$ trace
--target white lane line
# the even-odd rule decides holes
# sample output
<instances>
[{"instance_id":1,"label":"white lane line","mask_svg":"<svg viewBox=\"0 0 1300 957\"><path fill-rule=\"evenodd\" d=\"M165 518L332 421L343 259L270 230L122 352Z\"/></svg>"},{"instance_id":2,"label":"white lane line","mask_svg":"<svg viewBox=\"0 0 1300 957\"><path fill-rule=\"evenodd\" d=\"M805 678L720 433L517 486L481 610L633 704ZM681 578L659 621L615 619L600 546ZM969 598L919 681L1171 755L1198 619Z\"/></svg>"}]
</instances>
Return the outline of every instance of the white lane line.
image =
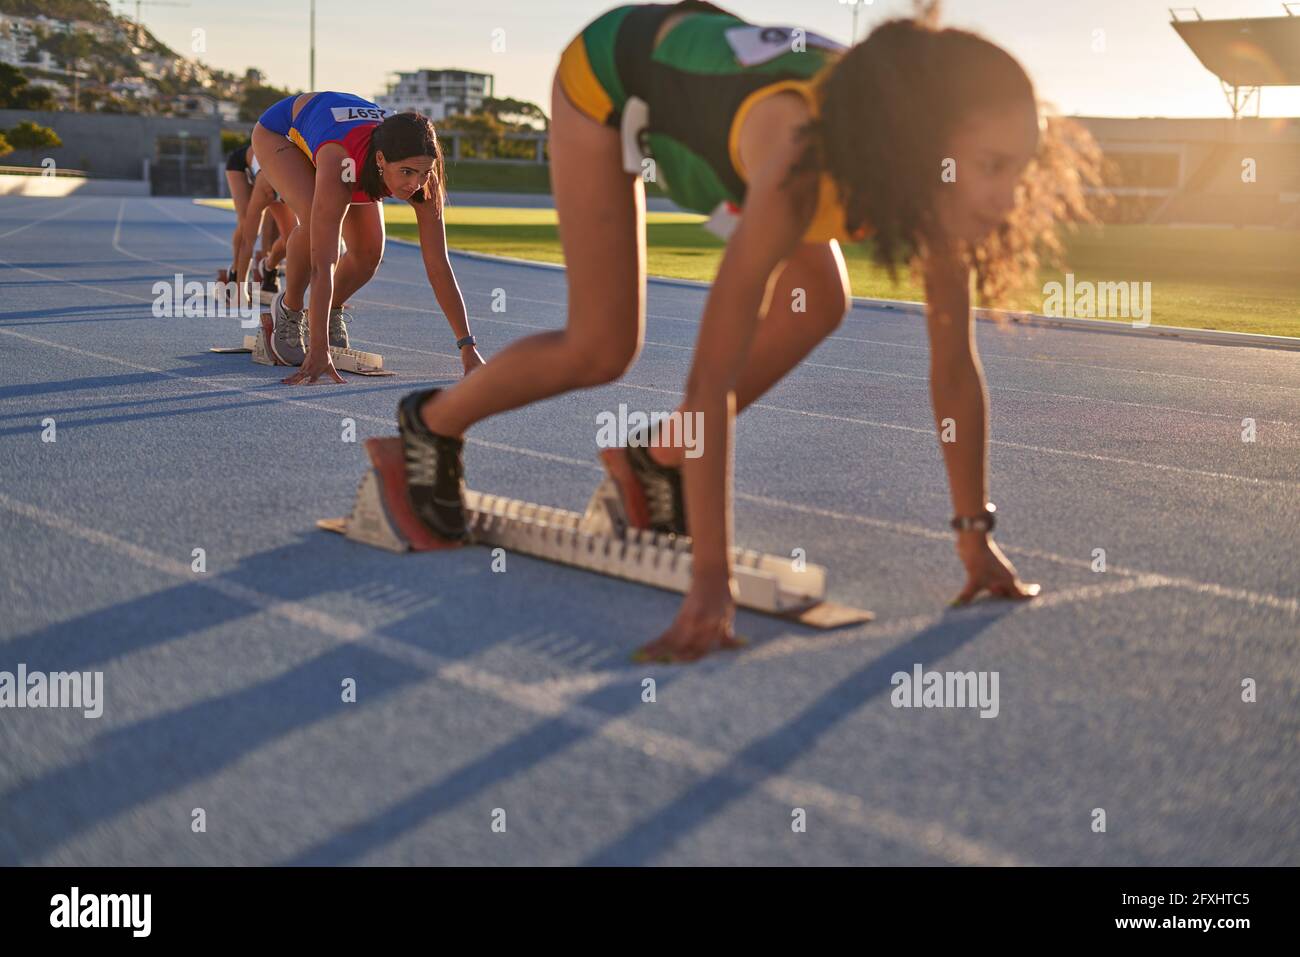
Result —
<instances>
[{"instance_id":1,"label":"white lane line","mask_svg":"<svg viewBox=\"0 0 1300 957\"><path fill-rule=\"evenodd\" d=\"M196 377L122 359L118 357L40 338L0 327L0 335L5 335L101 361L163 376L169 379L196 384L206 393L222 392L243 394L263 400L270 400L293 406L369 422L395 431L395 423L393 417L381 417L353 411L347 409L289 397L283 394L284 389L269 388L279 382L269 381L260 389L246 388L234 385L211 389L212 377ZM601 472L601 467L594 462L537 450L527 449L470 437L467 443L532 458Z\"/></svg>"},{"instance_id":2,"label":"white lane line","mask_svg":"<svg viewBox=\"0 0 1300 957\"><path fill-rule=\"evenodd\" d=\"M128 257L141 261L153 263L178 270L183 273L187 271L189 267L174 263L159 260L129 251L120 244L125 206L124 198L120 203L112 239L112 245L114 250Z\"/></svg>"},{"instance_id":3,"label":"white lane line","mask_svg":"<svg viewBox=\"0 0 1300 957\"><path fill-rule=\"evenodd\" d=\"M988 391L995 396L1005 391L1023 393L1028 395L1113 404L1148 410L1170 411L1189 415L1218 417L1240 421L1241 415L1206 412L1198 410L1098 398L1088 396L1053 393L1030 389L1022 389L1001 385L990 386ZM928 384L929 376L822 363L805 358L792 372L792 377L805 367L912 380ZM540 331L555 331L558 327L470 314L469 319L476 323L485 322ZM353 302L398 310L429 314L428 309L353 297ZM643 345L683 352L693 353L695 347L644 339ZM421 354L440 355L444 354L421 349L371 341L373 345ZM1256 422L1294 428L1298 424L1289 421L1261 419L1256 418ZM1007 442L1009 446L1030 449L1038 448ZM1067 450L1056 450L1061 454L1085 455ZM1113 459L1117 462L1132 463L1137 460ZM1178 471L1182 467L1164 466ZM1197 474L1217 475L1221 473L1202 473ZM929 434L933 430L920 430ZM909 427L897 426L905 430Z\"/></svg>"},{"instance_id":4,"label":"white lane line","mask_svg":"<svg viewBox=\"0 0 1300 957\"><path fill-rule=\"evenodd\" d=\"M27 205L17 206L10 202L0 202L0 217L9 218L8 214L21 215L43 206L47 209L51 204L47 201L61 199L67 197L25 197L28 201ZM0 196L0 201L9 200L8 196Z\"/></svg>"},{"instance_id":5,"label":"white lane line","mask_svg":"<svg viewBox=\"0 0 1300 957\"><path fill-rule=\"evenodd\" d=\"M70 213L89 204L92 200L86 200L61 209L49 215L33 220L0 234L0 239L7 238L34 226L42 224Z\"/></svg>"},{"instance_id":6,"label":"white lane line","mask_svg":"<svg viewBox=\"0 0 1300 957\"><path fill-rule=\"evenodd\" d=\"M1145 576L1102 585L1088 585L1042 595L1033 600L1015 604L982 602L964 608L919 614L905 618L873 623L824 634L786 636L745 650L736 655L704 660L691 666L691 674L706 676L734 665L746 665L820 651L862 645L873 646L911 636L945 622L1027 615L1080 602L1097 600L1162 587L1166 584L1156 576ZM563 697L591 694L613 684L641 681L646 675L647 664L589 672L530 683L528 687Z\"/></svg>"},{"instance_id":7,"label":"white lane line","mask_svg":"<svg viewBox=\"0 0 1300 957\"><path fill-rule=\"evenodd\" d=\"M1071 360L981 352L981 360L994 360L1012 362L1033 362L1065 365L1074 368L1123 373L1265 389L1282 389L1300 392L1300 385L1286 385L1275 383L1253 383L1125 367L1114 367L1082 363ZM828 339L929 352L929 346L883 340L865 339L832 334ZM567 302L512 296L515 300L567 308ZM700 320L682 317L647 313L647 318L664 319L698 325ZM428 283L376 276L376 279L400 285L424 286ZM879 320L854 316L849 312L846 321L873 323ZM188 223L215 242L222 242L192 223ZM466 295L492 295L471 290L464 291ZM163 210L181 222L188 222L169 210ZM370 304L403 308L371 300ZM889 318L897 318L888 310L879 310ZM477 317L475 321L504 321ZM854 307L870 309L865 306Z\"/></svg>"},{"instance_id":8,"label":"white lane line","mask_svg":"<svg viewBox=\"0 0 1300 957\"><path fill-rule=\"evenodd\" d=\"M625 748L703 776L724 775L756 789L782 805L814 807L851 826L955 863L979 866L1024 864L1017 857L988 843L972 839L937 822L917 820L871 806L857 796L785 774L774 774L728 753L699 745L681 736L643 728L627 718L617 718L467 664L456 661L311 608L301 602L282 600L221 577L195 576L187 564L0 493L0 506L19 516L121 555L141 565L188 584L210 589L225 597L344 642L360 642L408 662L414 659L433 678L447 681L540 717L562 720Z\"/></svg>"},{"instance_id":9,"label":"white lane line","mask_svg":"<svg viewBox=\"0 0 1300 957\"><path fill-rule=\"evenodd\" d=\"M1242 482L1251 484L1289 488L1300 490L1300 481L1254 477L1171 465L1119 457L989 438L987 443L992 446L1036 452L1046 455L1056 455L1111 464L1120 464L1217 480ZM934 430L900 425L826 413L822 413L777 406L768 403L756 402L749 407L801 416L867 426L872 428L912 432L933 437Z\"/></svg>"},{"instance_id":10,"label":"white lane line","mask_svg":"<svg viewBox=\"0 0 1300 957\"><path fill-rule=\"evenodd\" d=\"M809 636L790 636L767 643L742 656L741 661L746 664L856 644L867 638L873 640L902 637L935 626L956 615L1010 619L1014 616L1030 615L1067 605L1104 599L1168 586L1161 576L1139 575L1119 582L1081 586L1043 594L1031 600L1013 603L998 602L978 603L966 608L919 615L896 622L889 622L878 630L874 625L865 625L856 635L852 630Z\"/></svg>"},{"instance_id":11,"label":"white lane line","mask_svg":"<svg viewBox=\"0 0 1300 957\"><path fill-rule=\"evenodd\" d=\"M913 525L878 519L871 519L861 515L848 515L753 494L736 492L736 498L789 511L794 511L883 528L906 535L940 541L949 541L949 535ZM1300 602L1250 590L1178 577L1168 576L1168 584L1199 593L1212 594L1258 605L1274 607L1296 614ZM198 377L169 371L70 346L6 329L0 329L0 333L28 341L145 371L177 380L195 382L210 390L212 385ZM562 464L573 465L591 472L604 473L599 465L585 460L468 437L468 443L511 453ZM230 386L228 390L261 398L270 398L284 403L338 415L347 415L359 420L390 426L389 420L297 399L283 398L273 390L256 390ZM1092 567L1082 560L1021 546L1005 545L1001 549L1010 554L1021 554L1077 567ZM105 293L112 293L147 302L153 301L82 283L51 276L62 282ZM1157 575L1157 573L1125 569L1125 575ZM32 269L13 267L40 276L49 276ZM1112 565L1112 571L1120 571Z\"/></svg>"},{"instance_id":12,"label":"white lane line","mask_svg":"<svg viewBox=\"0 0 1300 957\"><path fill-rule=\"evenodd\" d=\"M989 438L988 445L1105 463L1130 466L1217 480L1242 482L1249 484L1300 489L1300 482L1282 479L1261 478L1152 462L1099 454ZM857 425L883 430L911 433L934 439L934 428L924 428L874 420L790 408L760 401L751 404L749 408ZM625 388L681 397L682 391L633 384L621 380L607 384L609 388ZM386 348L396 348L415 353L441 356L445 354L430 351L376 342L372 340L357 340L358 344L366 344ZM667 347L691 351L690 347L674 346ZM647 340L645 345L665 345Z\"/></svg>"},{"instance_id":13,"label":"white lane line","mask_svg":"<svg viewBox=\"0 0 1300 957\"><path fill-rule=\"evenodd\" d=\"M1067 400L1088 404L1101 404L1133 408L1145 411L1162 411L1191 416L1221 418L1239 422L1245 416L1241 413L1225 413L1143 402L1116 400L1097 396L1067 393L1059 393L1035 389L1018 388L999 382L988 385L991 396L999 398L1005 393L1018 393L1029 396ZM864 367L850 367L820 363L809 359L799 365L860 374L866 376L881 376L912 380L928 385L929 376L888 371ZM1255 417L1257 424L1262 423L1290 428L1300 427L1300 422L1266 419ZM1224 397L1216 395L1220 400Z\"/></svg>"},{"instance_id":14,"label":"white lane line","mask_svg":"<svg viewBox=\"0 0 1300 957\"><path fill-rule=\"evenodd\" d=\"M784 510L879 528L908 536L951 543L951 534L924 527L834 511L749 493L735 492L735 498ZM1275 608L1295 614L1300 613L1300 601L1229 586L1112 565L1111 572L1131 576L1158 575L1170 586ZM211 392L211 383L208 379L177 373L21 333L0 327L0 334L177 380L192 382ZM286 404L375 423L391 429L394 423L389 419L283 396L280 390L252 389L230 386L226 390ZM593 461L469 437L467 443L527 457L576 467L602 475L603 468ZM1091 568L1090 562L1059 554L1021 546L1001 544L1003 551L1010 554L1030 556L1075 567Z\"/></svg>"},{"instance_id":15,"label":"white lane line","mask_svg":"<svg viewBox=\"0 0 1300 957\"><path fill-rule=\"evenodd\" d=\"M231 238L228 234L225 239L219 238L198 224L176 214L165 205L151 199L149 203L162 212L181 223L190 227L206 238L222 246L229 252L231 244ZM191 206L186 208L195 208Z\"/></svg>"},{"instance_id":16,"label":"white lane line","mask_svg":"<svg viewBox=\"0 0 1300 957\"><path fill-rule=\"evenodd\" d=\"M1077 362L1072 360L1025 356L1015 356L1003 354L987 354L981 351L980 358L1000 361L1031 362L1069 366L1073 368L1126 373L1128 374L1187 380L1197 382L1293 391L1300 391L1300 385L1285 385L1277 383L1259 383L1230 380L1133 368L1104 366ZM897 348L929 351L927 346L891 342L882 340L864 339L841 336L831 336L839 340L867 344L890 346Z\"/></svg>"},{"instance_id":17,"label":"white lane line","mask_svg":"<svg viewBox=\"0 0 1300 957\"><path fill-rule=\"evenodd\" d=\"M878 369L860 369L805 360L800 364L811 368L832 369L843 372L854 372L929 382L928 376L912 376L906 373L878 371ZM1142 403L1115 402L1113 400L1071 395L1057 395L1060 398L1074 398L1088 402L1112 402L1138 408L1163 408L1167 411L1184 412L1196 415L1222 416L1226 419L1236 419L1240 417L1217 412L1203 412L1171 407L1152 406ZM140 260L172 268L185 269L177 264L140 255L120 247L120 233L122 221L122 207L118 208L117 227L113 234L113 248L124 255ZM372 345L384 348L392 348L421 355L434 355L440 358L455 359L454 356L407 346L397 346L392 343L357 340L358 345ZM474 322L494 322L499 325L509 325L517 328L547 330L553 326L538 325L534 322L523 322L493 318L488 316L472 316ZM429 309L412 306L401 306L397 303L378 302L378 300L354 298L352 302L360 303L366 306L379 306L405 312L429 313ZM1217 477L1223 473L1206 472L1195 469L1184 469L1178 465L1161 465L1150 463L1135 463L1148 464L1153 468L1160 468L1190 472L1194 475ZM658 342L646 338L645 345L685 352L693 351L693 347L676 345L668 342ZM997 386L998 391L1020 391L1032 395L1056 395L1055 393L1041 393L1033 389L1014 389L1008 386ZM129 299L135 299L139 302L154 302L141 296L128 296L113 290L104 290ZM52 274L24 268L22 272L28 272L44 278L60 278ZM816 413L787 410L774 406L762 406L773 410L796 413L800 415L816 415ZM883 424L883 428L895 428L911 432L919 431L904 425ZM1006 441L1004 445L1037 451L1039 447L1022 445ZM1294 424L1281 421L1264 419L1264 424L1294 426ZM1072 452L1068 450L1056 450L1057 454L1087 456L1086 452ZM1119 463L1131 464L1137 461L1133 459L1104 459ZM1241 481L1269 482L1278 480L1254 479L1238 476ZM61 280L88 289L97 288L69 280ZM625 384L631 389L649 389L649 387ZM865 420L846 419L845 421L856 421L860 424L872 424ZM925 434L932 434L930 429L918 429ZM1001 439L991 439L992 442L1001 442Z\"/></svg>"},{"instance_id":18,"label":"white lane line","mask_svg":"<svg viewBox=\"0 0 1300 957\"><path fill-rule=\"evenodd\" d=\"M1238 422L1244 417L1240 414L1214 412L1156 404L1118 400L1086 395L1049 392L1040 390L1018 388L999 383L988 387L992 396L1000 396L1004 393L1018 393L1030 396L1069 400L1090 404L1102 404L1133 408L1148 411L1166 411L1192 416L1222 418ZM849 372L867 376L878 376L910 380L925 384L929 383L929 376L896 372L865 367L849 367L820 363L805 359L794 371L807 367ZM360 343L373 345L384 348L452 359L458 358L450 354L372 340L354 340ZM474 322L485 321L537 329L544 331L554 331L557 327L504 321L487 317L469 316ZM1300 428L1300 422L1255 418L1256 422L1290 428ZM367 300L367 304L424 312L424 310ZM647 340L645 344L688 351L690 348ZM639 386L629 386L635 388L647 388Z\"/></svg>"},{"instance_id":19,"label":"white lane line","mask_svg":"<svg viewBox=\"0 0 1300 957\"><path fill-rule=\"evenodd\" d=\"M1280 597L1272 594L1151 571L1110 564L1108 573L1150 580L1162 587L1173 587L1218 597L1222 597L1283 611L1294 617L1300 615L1300 599ZM947 543L951 543L951 534L920 526L871 518L754 494L736 492L735 498L781 510L813 515L839 523L848 522ZM1091 570L1091 561L1024 546L998 544L1005 552Z\"/></svg>"},{"instance_id":20,"label":"white lane line","mask_svg":"<svg viewBox=\"0 0 1300 957\"><path fill-rule=\"evenodd\" d=\"M1245 382L1125 367L1114 367L1083 363L1067 359L1057 359L996 353L981 351L980 358L985 359L1013 362L1033 362L1065 365L1075 368L1190 380L1199 382L1253 387L1264 389L1285 389L1291 391L1300 391L1300 385L1283 385L1275 383L1263 383ZM827 339L929 352L929 346L885 340L868 339L832 334ZM514 300L564 307L567 303L553 300L527 298L512 294ZM700 320L674 316L647 313L647 318L664 319L698 325ZM854 316L850 313L845 320L873 324L878 322L879 318L866 318ZM880 317L892 319L906 317L895 315L892 310L880 309ZM421 285L410 281L385 278L384 281L402 284ZM856 306L855 309L872 310L871 306ZM473 293L477 295L491 295L480 293Z\"/></svg>"}]
</instances>

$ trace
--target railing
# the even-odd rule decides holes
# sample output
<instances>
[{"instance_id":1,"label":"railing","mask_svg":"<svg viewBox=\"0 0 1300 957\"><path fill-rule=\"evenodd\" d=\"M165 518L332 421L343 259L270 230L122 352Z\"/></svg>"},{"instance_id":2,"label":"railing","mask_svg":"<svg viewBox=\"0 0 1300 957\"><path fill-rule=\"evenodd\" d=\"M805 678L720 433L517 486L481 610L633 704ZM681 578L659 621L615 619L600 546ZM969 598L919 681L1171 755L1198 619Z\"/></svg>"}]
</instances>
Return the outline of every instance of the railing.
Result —
<instances>
[{"instance_id":1,"label":"railing","mask_svg":"<svg viewBox=\"0 0 1300 957\"><path fill-rule=\"evenodd\" d=\"M84 171L66 169L54 166L52 174L49 168L45 167L17 166L6 166L0 165L0 175L58 176L76 178L98 178Z\"/></svg>"}]
</instances>

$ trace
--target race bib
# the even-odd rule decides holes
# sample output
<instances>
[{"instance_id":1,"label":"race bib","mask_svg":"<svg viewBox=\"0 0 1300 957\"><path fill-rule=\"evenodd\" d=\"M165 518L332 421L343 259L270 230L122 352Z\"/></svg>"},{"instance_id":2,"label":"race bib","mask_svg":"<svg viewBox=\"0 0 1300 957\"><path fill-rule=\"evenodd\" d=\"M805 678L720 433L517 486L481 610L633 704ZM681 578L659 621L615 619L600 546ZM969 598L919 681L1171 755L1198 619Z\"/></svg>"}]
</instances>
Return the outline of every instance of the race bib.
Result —
<instances>
[{"instance_id":1,"label":"race bib","mask_svg":"<svg viewBox=\"0 0 1300 957\"><path fill-rule=\"evenodd\" d=\"M362 121L382 121L388 116L393 115L393 111L377 107L335 107L330 109L334 120L339 123Z\"/></svg>"},{"instance_id":2,"label":"race bib","mask_svg":"<svg viewBox=\"0 0 1300 957\"><path fill-rule=\"evenodd\" d=\"M646 140L649 124L649 116L648 103L637 97L630 97L623 108L620 126L620 134L623 158L623 167L626 172L640 175L643 170L642 161L650 155Z\"/></svg>"},{"instance_id":3,"label":"race bib","mask_svg":"<svg viewBox=\"0 0 1300 957\"><path fill-rule=\"evenodd\" d=\"M723 240L727 242L739 223L741 210L736 204L728 200L720 203L714 210L708 221L703 225L706 230Z\"/></svg>"},{"instance_id":4,"label":"race bib","mask_svg":"<svg viewBox=\"0 0 1300 957\"><path fill-rule=\"evenodd\" d=\"M725 36L739 64L747 67L767 62L786 53L809 48L816 48L839 52L847 49L844 45L815 33L787 27L765 27L748 25L725 30Z\"/></svg>"}]
</instances>

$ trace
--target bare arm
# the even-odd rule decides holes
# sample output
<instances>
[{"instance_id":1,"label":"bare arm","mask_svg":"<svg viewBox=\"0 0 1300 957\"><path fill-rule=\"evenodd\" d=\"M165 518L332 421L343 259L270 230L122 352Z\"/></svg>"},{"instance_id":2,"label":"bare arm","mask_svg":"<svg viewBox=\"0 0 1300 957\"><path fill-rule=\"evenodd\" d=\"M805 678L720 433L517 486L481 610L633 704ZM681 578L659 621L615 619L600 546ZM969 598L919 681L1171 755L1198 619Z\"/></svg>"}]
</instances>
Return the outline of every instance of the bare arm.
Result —
<instances>
[{"instance_id":1,"label":"bare arm","mask_svg":"<svg viewBox=\"0 0 1300 957\"><path fill-rule=\"evenodd\" d=\"M259 176L248 202L241 224L240 244L235 264L238 276L246 282L249 274L249 268L257 238L260 233L265 210L274 197L274 191L270 186L267 177Z\"/></svg>"},{"instance_id":2,"label":"bare arm","mask_svg":"<svg viewBox=\"0 0 1300 957\"><path fill-rule=\"evenodd\" d=\"M413 203L421 252L427 275L436 298L457 340L470 335L466 307L448 256L444 221L441 213L432 199L421 203Z\"/></svg>"},{"instance_id":3,"label":"bare arm","mask_svg":"<svg viewBox=\"0 0 1300 957\"><path fill-rule=\"evenodd\" d=\"M747 190L743 215L728 243L705 308L688 383L684 409L689 414L701 415L703 455L685 460L683 475L687 510L693 541L693 573L700 588L712 588L730 579L731 509L731 438L735 409L735 385L757 326L768 306L771 281L782 261L793 252L806 226L807 213L801 211L786 183L787 173L800 148L793 140L768 140L760 164L749 164L754 171Z\"/></svg>"},{"instance_id":4,"label":"bare arm","mask_svg":"<svg viewBox=\"0 0 1300 957\"><path fill-rule=\"evenodd\" d=\"M988 496L988 406L987 391L976 348L970 298L970 275L967 265L949 252L933 251L926 258L927 325L930 343L930 386L932 406L940 436L954 510L957 516L974 518L984 514ZM966 581L954 604L965 604L986 590L993 596L1024 600L1040 593L1040 585L1024 583L988 532L976 528L957 532L956 550L967 571Z\"/></svg>"},{"instance_id":5,"label":"bare arm","mask_svg":"<svg viewBox=\"0 0 1300 957\"><path fill-rule=\"evenodd\" d=\"M351 187L343 180L341 162L347 156L342 147L335 144L327 144L318 152L315 186L308 234L310 238L310 295L308 305L309 339L307 351L319 355L328 355L328 312L333 300L334 272L340 257L342 223L350 203Z\"/></svg>"},{"instance_id":6,"label":"bare arm","mask_svg":"<svg viewBox=\"0 0 1300 957\"><path fill-rule=\"evenodd\" d=\"M937 253L928 257L925 264L925 282L927 301L927 327L930 345L930 390L933 413L939 431L955 514L974 517L982 513L987 501L987 452L988 412L987 391L974 340L974 318L971 309L969 267L953 254ZM946 432L953 437L953 441L941 441Z\"/></svg>"}]
</instances>

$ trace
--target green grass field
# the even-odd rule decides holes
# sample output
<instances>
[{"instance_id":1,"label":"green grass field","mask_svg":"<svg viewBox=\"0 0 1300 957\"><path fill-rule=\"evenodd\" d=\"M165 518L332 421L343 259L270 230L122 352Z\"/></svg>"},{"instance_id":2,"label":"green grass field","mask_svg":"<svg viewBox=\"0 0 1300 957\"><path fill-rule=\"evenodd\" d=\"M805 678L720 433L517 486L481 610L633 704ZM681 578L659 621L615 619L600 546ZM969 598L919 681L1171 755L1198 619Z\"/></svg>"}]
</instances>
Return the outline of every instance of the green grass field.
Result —
<instances>
[{"instance_id":1,"label":"green grass field","mask_svg":"<svg viewBox=\"0 0 1300 957\"><path fill-rule=\"evenodd\" d=\"M1300 337L1300 232L1239 230L1227 228L1183 229L1155 226L1111 226L1085 229L1069 237L1066 266L1078 281L1151 283L1152 324ZM553 210L448 206L446 213L448 240L452 248L555 263L563 262ZM681 213L649 213L647 219L648 270L652 275L708 281L715 275L723 243L702 228L703 216ZM860 246L844 247L854 296L920 301L923 291L904 274L895 285ZM385 208L388 235L402 239L416 239L412 209L389 203ZM1042 283L1063 280L1061 272L1043 271L1039 288L1025 291L1013 304L1016 308L1043 313ZM204 201L230 208L230 201Z\"/></svg>"},{"instance_id":2,"label":"green grass field","mask_svg":"<svg viewBox=\"0 0 1300 957\"><path fill-rule=\"evenodd\" d=\"M544 194L551 194L549 165L532 163L504 163L487 161L463 160L448 165L447 174L449 188L455 191L493 191ZM656 183L646 183L646 191L648 196L663 196L662 192Z\"/></svg>"}]
</instances>

